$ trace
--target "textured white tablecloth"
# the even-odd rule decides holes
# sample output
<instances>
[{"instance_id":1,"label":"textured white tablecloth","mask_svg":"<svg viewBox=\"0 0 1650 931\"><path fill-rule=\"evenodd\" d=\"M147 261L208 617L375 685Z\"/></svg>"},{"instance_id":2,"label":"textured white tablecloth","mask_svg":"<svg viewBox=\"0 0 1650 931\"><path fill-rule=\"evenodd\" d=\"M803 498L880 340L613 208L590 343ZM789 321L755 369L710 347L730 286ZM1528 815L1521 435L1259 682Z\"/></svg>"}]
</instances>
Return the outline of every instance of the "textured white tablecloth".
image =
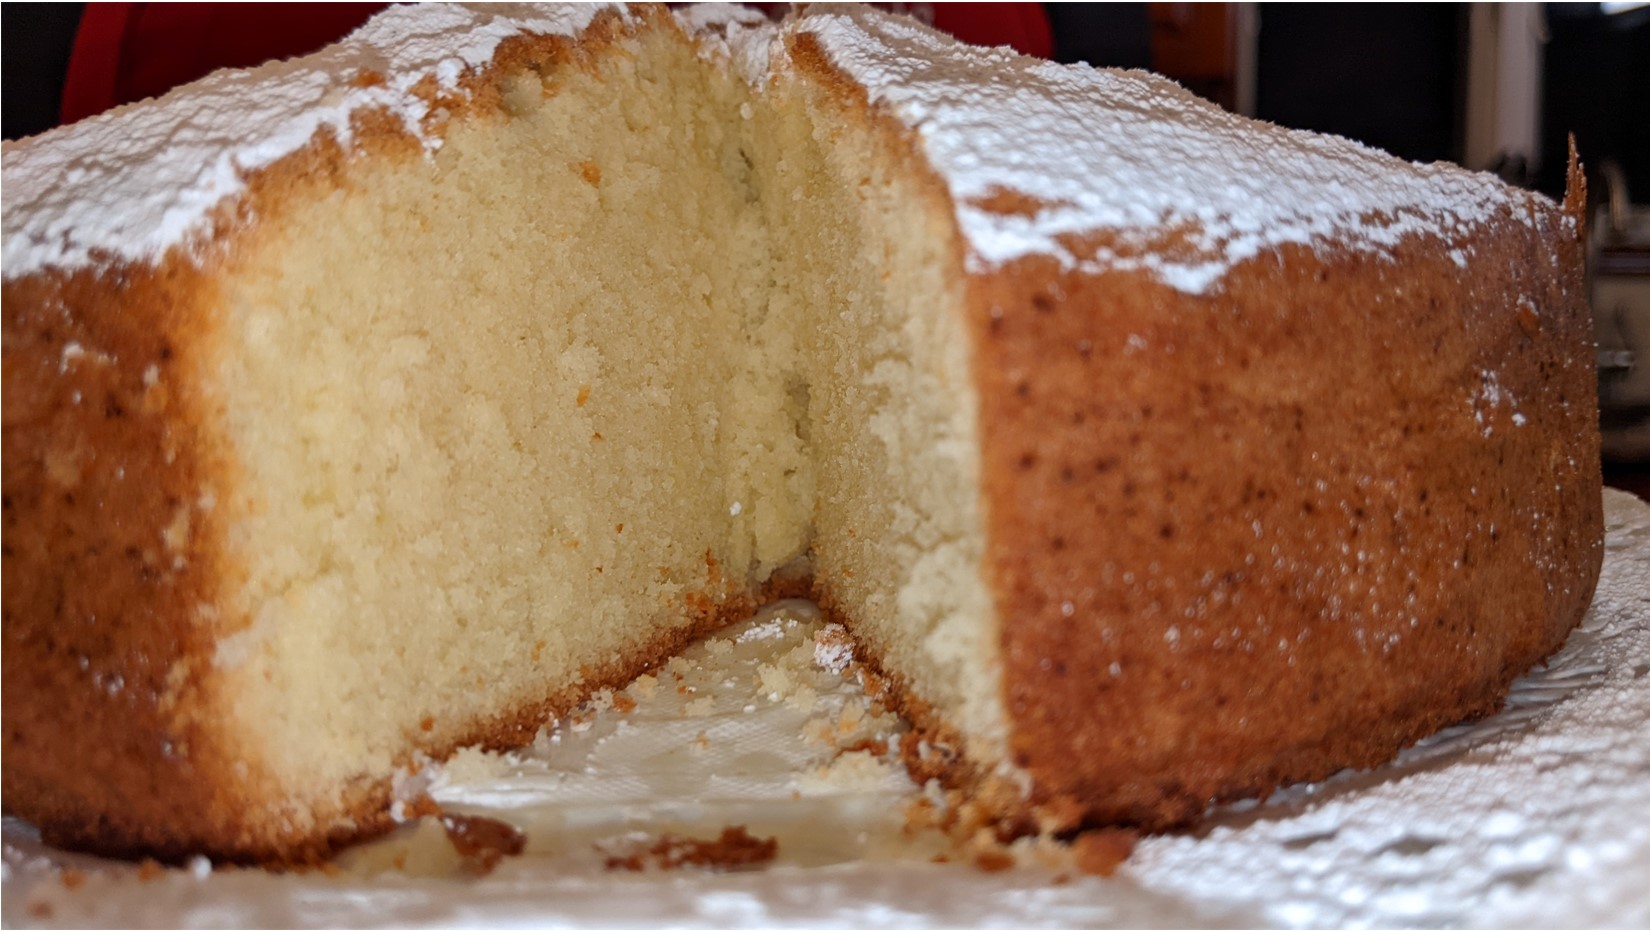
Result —
<instances>
[{"instance_id":1,"label":"textured white tablecloth","mask_svg":"<svg viewBox=\"0 0 1650 931\"><path fill-rule=\"evenodd\" d=\"M653 693L633 685L634 710L607 709L560 723L529 750L501 757L471 752L413 778L448 811L490 815L525 829L528 850L480 879L463 873L434 822L415 823L346 855L333 874L272 875L257 871L172 870L161 873L46 848L22 821L4 821L3 919L6 925L224 926L228 925L1033 926L1279 925L1284 926L1650 926L1650 506L1625 494L1606 492L1607 554L1598 595L1584 623L1547 667L1521 679L1501 715L1439 734L1378 771L1350 773L1222 811L1199 835L1148 837L1112 879L1098 879L1036 862L995 874L929 859L945 847L936 834L903 832L905 807L921 792L899 771L863 753L842 758L833 742L889 731L894 721L854 722L865 701L857 687L825 669L775 663L776 657L808 644L818 622L804 607L786 605L691 651L693 661L663 672ZM779 840L779 857L766 869L735 873L607 871L603 851L625 846L631 833L713 836L734 823Z\"/></svg>"}]
</instances>

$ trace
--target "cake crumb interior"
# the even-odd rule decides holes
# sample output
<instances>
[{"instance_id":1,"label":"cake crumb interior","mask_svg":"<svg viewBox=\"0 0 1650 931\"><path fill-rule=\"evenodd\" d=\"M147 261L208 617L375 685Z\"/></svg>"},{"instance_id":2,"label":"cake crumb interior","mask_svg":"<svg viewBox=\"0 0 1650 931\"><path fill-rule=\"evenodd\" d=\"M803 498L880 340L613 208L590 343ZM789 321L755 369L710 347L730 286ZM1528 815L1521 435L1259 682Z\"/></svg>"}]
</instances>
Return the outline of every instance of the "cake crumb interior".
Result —
<instances>
[{"instance_id":1,"label":"cake crumb interior","mask_svg":"<svg viewBox=\"0 0 1650 931\"><path fill-rule=\"evenodd\" d=\"M1004 740L999 698L965 683L996 680L996 623L983 582L975 401L949 217L853 108L802 82L783 79L757 90L705 61L674 31L654 29L621 40L630 53L595 56L582 66L503 75L503 109L454 120L436 152L362 160L252 237L230 276L211 384L245 479L215 495L231 526L230 551L245 577L227 605L215 666L251 759L287 790L295 822L318 809L308 787L345 785L407 760L407 747L436 751L547 700L574 701L599 680L636 675L661 648L763 595L776 572L810 571L819 592L853 609L848 619L859 640L990 759Z\"/></svg>"}]
</instances>

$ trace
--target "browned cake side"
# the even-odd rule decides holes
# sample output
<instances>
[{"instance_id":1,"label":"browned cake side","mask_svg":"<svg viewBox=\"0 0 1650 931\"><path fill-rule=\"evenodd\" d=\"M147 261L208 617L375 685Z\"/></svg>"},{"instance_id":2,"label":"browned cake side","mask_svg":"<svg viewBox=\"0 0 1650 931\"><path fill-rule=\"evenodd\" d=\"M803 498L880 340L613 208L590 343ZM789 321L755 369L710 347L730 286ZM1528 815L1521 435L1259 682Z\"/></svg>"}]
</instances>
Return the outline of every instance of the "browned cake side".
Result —
<instances>
[{"instance_id":1,"label":"browned cake side","mask_svg":"<svg viewBox=\"0 0 1650 931\"><path fill-rule=\"evenodd\" d=\"M1411 236L1390 258L1292 247L1242 264L1210 295L1185 296L1141 274L1070 274L1037 259L973 281L973 313L989 507L990 568L999 592L1014 759L1035 776L1034 802L1086 821L1164 828L1196 819L1208 804L1383 761L1437 728L1497 710L1512 680L1558 648L1588 606L1603 554L1595 386L1583 279L1583 181L1572 163L1569 199L1530 227L1508 216L1452 243ZM1465 271L1447 256L1453 248L1472 257Z\"/></svg>"},{"instance_id":2,"label":"browned cake side","mask_svg":"<svg viewBox=\"0 0 1650 931\"><path fill-rule=\"evenodd\" d=\"M198 431L200 398L144 385L150 366L174 385L199 359L212 287L204 272L175 263L157 271L127 268L100 275L42 276L5 284L4 608L5 808L35 820L47 835L165 850L174 843L169 825L199 823L212 833L236 834L236 800L214 791L224 764L209 720L194 719L190 709L211 704L211 683L198 661L210 655L212 630L196 621L196 605L215 603L221 578L220 524L194 505L206 479L223 467Z\"/></svg>"}]
</instances>

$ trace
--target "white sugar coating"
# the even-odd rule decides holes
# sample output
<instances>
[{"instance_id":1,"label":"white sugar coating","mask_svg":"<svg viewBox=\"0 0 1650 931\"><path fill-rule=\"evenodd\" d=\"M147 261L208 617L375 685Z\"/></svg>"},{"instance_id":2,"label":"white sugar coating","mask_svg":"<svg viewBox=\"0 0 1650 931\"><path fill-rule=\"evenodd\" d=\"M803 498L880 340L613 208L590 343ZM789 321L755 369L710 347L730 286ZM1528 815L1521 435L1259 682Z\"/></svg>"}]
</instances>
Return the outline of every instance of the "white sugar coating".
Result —
<instances>
[{"instance_id":1,"label":"white sugar coating","mask_svg":"<svg viewBox=\"0 0 1650 931\"><path fill-rule=\"evenodd\" d=\"M1541 199L1449 165L1413 165L1342 139L1286 130L1236 117L1152 75L1053 64L999 50L976 49L908 20L863 10L816 9L787 28L816 36L832 60L918 134L925 152L951 191L975 271L1033 254L1052 254L1068 267L1142 269L1184 292L1206 292L1235 264L1281 244L1335 242L1378 252L1414 232L1451 236L1500 213L1527 221ZM245 189L245 177L329 132L348 145L353 114L383 108L431 149L440 141L425 129L441 117L414 87L432 77L441 93L454 93L464 73L489 63L501 40L520 33L577 35L605 5L425 6L387 10L344 42L313 56L245 71L223 71L153 103L126 107L38 138L4 146L4 274L13 279L51 266L72 270L108 258L152 262L171 247L203 235L212 210ZM679 12L683 27L699 36L707 59L720 57L755 87L772 73L777 32L758 15L725 5ZM1008 191L1030 199L1034 211L989 209L990 198ZM1113 234L1112 246L1076 249L1070 238L1097 232ZM1189 248L1152 251L1167 230L1187 234ZM361 86L351 80L366 70L385 76L380 84Z\"/></svg>"},{"instance_id":2,"label":"white sugar coating","mask_svg":"<svg viewBox=\"0 0 1650 931\"><path fill-rule=\"evenodd\" d=\"M1540 197L1448 164L1416 165L1338 137L1291 130L1236 116L1153 74L1054 64L1001 49L974 49L913 21L846 11L813 12L803 23L835 64L919 134L926 154L948 185L972 248L971 268L980 272L1031 254L1053 254L1067 267L1144 269L1183 292L1204 292L1237 263L1285 243L1341 242L1377 252L1411 233L1454 235L1503 211L1525 220ZM1096 231L1122 234L1131 246L1150 249L1165 232L1190 226L1191 255L1075 253L1066 238ZM1034 213L996 212L979 205L1004 191L1026 195L1039 202Z\"/></svg>"},{"instance_id":3,"label":"white sugar coating","mask_svg":"<svg viewBox=\"0 0 1650 931\"><path fill-rule=\"evenodd\" d=\"M737 643L745 643L761 640L777 640L787 636L787 626L783 618L776 617L760 624L755 625L740 633L737 637Z\"/></svg>"},{"instance_id":4,"label":"white sugar coating","mask_svg":"<svg viewBox=\"0 0 1650 931\"><path fill-rule=\"evenodd\" d=\"M772 47L779 33L765 14L753 8L729 3L699 3L676 11L675 16L687 31L695 35L701 44L701 58L723 62L753 87L761 87L771 74Z\"/></svg>"},{"instance_id":5,"label":"white sugar coating","mask_svg":"<svg viewBox=\"0 0 1650 931\"><path fill-rule=\"evenodd\" d=\"M823 669L839 674L847 669L853 658L852 642L845 628L839 624L831 623L822 628L816 636L814 647L814 664Z\"/></svg>"},{"instance_id":6,"label":"white sugar coating","mask_svg":"<svg viewBox=\"0 0 1650 931\"><path fill-rule=\"evenodd\" d=\"M709 2L696 4L677 10L675 14L678 20L688 31L696 33L723 33L736 25L746 28L764 25L771 21L759 9L734 3Z\"/></svg>"},{"instance_id":7,"label":"white sugar coating","mask_svg":"<svg viewBox=\"0 0 1650 931\"><path fill-rule=\"evenodd\" d=\"M128 260L155 260L169 248L199 233L213 208L245 189L245 175L304 147L322 131L348 145L353 114L383 108L429 146L439 143L423 131L431 103L412 88L432 76L442 92L453 93L466 71L488 63L502 40L523 33L576 36L606 5L566 5L541 7L527 5L391 7L343 41L315 55L245 70L224 70L153 101L123 107L44 136L4 145L3 275L9 280L48 267L72 269L95 263L99 255ZM370 87L350 83L364 72L377 72L386 80Z\"/></svg>"},{"instance_id":8,"label":"white sugar coating","mask_svg":"<svg viewBox=\"0 0 1650 931\"><path fill-rule=\"evenodd\" d=\"M699 3L676 10L675 15L679 23L700 41L702 57L730 62L735 71L753 86L763 84L770 73L770 48L778 33L771 20L759 10L737 3Z\"/></svg>"}]
</instances>

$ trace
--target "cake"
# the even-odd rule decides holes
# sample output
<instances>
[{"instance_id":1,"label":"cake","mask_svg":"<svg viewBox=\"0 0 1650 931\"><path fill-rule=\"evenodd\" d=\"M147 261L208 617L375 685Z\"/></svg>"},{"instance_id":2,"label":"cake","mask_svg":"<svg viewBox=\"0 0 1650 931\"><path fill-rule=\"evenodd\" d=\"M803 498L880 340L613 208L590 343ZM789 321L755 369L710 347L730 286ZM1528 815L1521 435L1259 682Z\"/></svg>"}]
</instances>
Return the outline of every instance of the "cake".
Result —
<instances>
[{"instance_id":1,"label":"cake","mask_svg":"<svg viewBox=\"0 0 1650 931\"><path fill-rule=\"evenodd\" d=\"M230 73L4 149L4 805L59 844L108 853L279 862L310 858L385 826L392 773L420 755L525 743L541 723L771 598L807 593L852 632L856 652L923 736L912 764L958 788L999 834L1193 824L1212 803L1379 762L1437 728L1496 709L1512 679L1557 648L1588 606L1601 558L1600 478L1578 171L1563 206L1448 165L1412 165L1341 139L1285 130L1229 114L1150 74L1068 67L962 45L909 21L864 9L816 7L777 26L736 9L414 7L388 10L340 45L306 58Z\"/></svg>"}]
</instances>

